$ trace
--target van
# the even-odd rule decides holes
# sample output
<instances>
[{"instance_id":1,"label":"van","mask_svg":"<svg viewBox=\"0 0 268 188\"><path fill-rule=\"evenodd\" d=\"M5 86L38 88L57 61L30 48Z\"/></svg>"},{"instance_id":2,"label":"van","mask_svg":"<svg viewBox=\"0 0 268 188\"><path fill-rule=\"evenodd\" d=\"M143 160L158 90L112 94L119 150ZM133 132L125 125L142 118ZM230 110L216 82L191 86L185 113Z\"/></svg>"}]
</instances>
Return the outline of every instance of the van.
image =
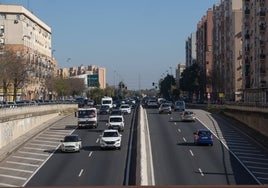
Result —
<instances>
[{"instance_id":1,"label":"van","mask_svg":"<svg viewBox=\"0 0 268 188\"><path fill-rule=\"evenodd\" d=\"M97 109L95 108L79 108L75 115L77 118L78 123L77 121L78 128L85 127L90 127L97 128L98 126Z\"/></svg>"},{"instance_id":2,"label":"van","mask_svg":"<svg viewBox=\"0 0 268 188\"><path fill-rule=\"evenodd\" d=\"M181 100L177 100L179 101L176 101L174 107L174 111L185 111L185 102Z\"/></svg>"},{"instance_id":3,"label":"van","mask_svg":"<svg viewBox=\"0 0 268 188\"><path fill-rule=\"evenodd\" d=\"M101 105L108 105L110 108L111 110L113 107L113 99L110 97L103 97L101 100Z\"/></svg>"}]
</instances>

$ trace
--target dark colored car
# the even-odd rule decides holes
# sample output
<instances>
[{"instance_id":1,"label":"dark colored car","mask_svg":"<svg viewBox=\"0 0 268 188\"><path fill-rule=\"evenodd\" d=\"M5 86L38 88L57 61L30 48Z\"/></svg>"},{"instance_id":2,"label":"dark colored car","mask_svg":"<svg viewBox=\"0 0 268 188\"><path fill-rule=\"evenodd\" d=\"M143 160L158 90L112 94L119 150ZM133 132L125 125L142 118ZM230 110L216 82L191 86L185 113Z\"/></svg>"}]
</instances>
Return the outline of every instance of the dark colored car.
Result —
<instances>
[{"instance_id":1,"label":"dark colored car","mask_svg":"<svg viewBox=\"0 0 268 188\"><path fill-rule=\"evenodd\" d=\"M110 114L110 107L107 105L101 105L100 109L99 110L99 114Z\"/></svg>"},{"instance_id":2,"label":"dark colored car","mask_svg":"<svg viewBox=\"0 0 268 188\"><path fill-rule=\"evenodd\" d=\"M210 130L206 129L201 129L197 130L197 132L194 132L194 143L198 145L202 145L203 144L213 146L213 136Z\"/></svg>"}]
</instances>

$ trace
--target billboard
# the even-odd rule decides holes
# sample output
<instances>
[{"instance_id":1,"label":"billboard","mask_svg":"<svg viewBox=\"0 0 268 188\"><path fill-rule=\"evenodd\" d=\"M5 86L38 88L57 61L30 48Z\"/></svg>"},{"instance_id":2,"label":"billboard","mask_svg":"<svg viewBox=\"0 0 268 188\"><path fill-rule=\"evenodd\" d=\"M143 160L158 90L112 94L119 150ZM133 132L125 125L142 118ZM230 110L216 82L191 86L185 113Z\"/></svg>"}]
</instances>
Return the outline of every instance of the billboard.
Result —
<instances>
[{"instance_id":1,"label":"billboard","mask_svg":"<svg viewBox=\"0 0 268 188\"><path fill-rule=\"evenodd\" d=\"M93 75L88 75L87 78L88 87L99 87L99 83L98 74L91 74Z\"/></svg>"}]
</instances>

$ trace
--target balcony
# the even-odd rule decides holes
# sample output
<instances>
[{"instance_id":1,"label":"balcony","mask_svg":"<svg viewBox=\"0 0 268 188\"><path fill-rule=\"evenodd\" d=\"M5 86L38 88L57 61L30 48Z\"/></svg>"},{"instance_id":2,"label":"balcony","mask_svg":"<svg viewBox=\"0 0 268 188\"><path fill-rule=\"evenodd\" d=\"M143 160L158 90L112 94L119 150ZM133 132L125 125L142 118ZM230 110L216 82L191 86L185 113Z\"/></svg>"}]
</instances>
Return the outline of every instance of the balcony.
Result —
<instances>
[{"instance_id":1,"label":"balcony","mask_svg":"<svg viewBox=\"0 0 268 188\"><path fill-rule=\"evenodd\" d=\"M265 74L266 72L266 71L265 67L261 67L260 70L260 74Z\"/></svg>"},{"instance_id":2,"label":"balcony","mask_svg":"<svg viewBox=\"0 0 268 188\"><path fill-rule=\"evenodd\" d=\"M266 57L267 56L263 53L262 52L259 56L260 60L264 60Z\"/></svg>"},{"instance_id":3,"label":"balcony","mask_svg":"<svg viewBox=\"0 0 268 188\"><path fill-rule=\"evenodd\" d=\"M245 16L246 15L249 15L250 14L250 10L247 6L244 11Z\"/></svg>"},{"instance_id":4,"label":"balcony","mask_svg":"<svg viewBox=\"0 0 268 188\"><path fill-rule=\"evenodd\" d=\"M263 21L263 23L260 23L259 26L260 31L265 31L266 27L266 25Z\"/></svg>"}]
</instances>

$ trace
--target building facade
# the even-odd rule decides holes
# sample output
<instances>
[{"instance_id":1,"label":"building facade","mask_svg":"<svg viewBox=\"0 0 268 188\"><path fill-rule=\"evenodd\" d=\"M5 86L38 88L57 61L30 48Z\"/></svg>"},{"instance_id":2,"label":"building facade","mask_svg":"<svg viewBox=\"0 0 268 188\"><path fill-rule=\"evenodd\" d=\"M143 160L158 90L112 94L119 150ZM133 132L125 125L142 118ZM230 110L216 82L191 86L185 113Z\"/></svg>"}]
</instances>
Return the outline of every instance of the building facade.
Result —
<instances>
[{"instance_id":1,"label":"building facade","mask_svg":"<svg viewBox=\"0 0 268 188\"><path fill-rule=\"evenodd\" d=\"M106 70L105 68L94 65L90 65L88 66L82 66L66 68L62 68L58 70L57 75L62 78L72 78L72 77L76 78L80 78L84 79L84 84L85 82L86 87L91 88L99 87L101 89L105 89L106 87Z\"/></svg>"},{"instance_id":2,"label":"building facade","mask_svg":"<svg viewBox=\"0 0 268 188\"><path fill-rule=\"evenodd\" d=\"M242 52L242 34L241 36L242 28L242 0L223 0L220 4L214 5L213 10L213 64L213 68L212 93L213 99L223 98L230 101L240 101L242 98Z\"/></svg>"},{"instance_id":3,"label":"building facade","mask_svg":"<svg viewBox=\"0 0 268 188\"><path fill-rule=\"evenodd\" d=\"M191 33L191 34L186 41L185 45L186 59L186 67L189 67L195 63L196 63L196 33L194 32L195 33Z\"/></svg>"},{"instance_id":4,"label":"building facade","mask_svg":"<svg viewBox=\"0 0 268 188\"><path fill-rule=\"evenodd\" d=\"M29 11L22 6L14 5L8 5L0 4L0 46L3 51L7 46L11 48L16 50L17 53L24 54L27 62L31 66L31 70L28 75L30 79L21 87L23 87L20 93L18 93L18 99L12 99L12 94L6 99L1 98L1 100L15 100L25 99L29 100L36 99L44 99L52 92L48 90L46 84L46 80L49 79L55 75L57 68L57 63L53 57L52 59L52 43L51 28L41 20ZM1 90L0 95L3 96L3 90Z\"/></svg>"},{"instance_id":5,"label":"building facade","mask_svg":"<svg viewBox=\"0 0 268 188\"><path fill-rule=\"evenodd\" d=\"M267 25L268 21L268 17L267 13L268 7L268 1L264 0L243 0L243 36L242 34L243 41L243 51L242 49L243 57L243 79L244 101L247 102L258 102L262 104L268 102L268 61L267 57L268 45L267 43L268 39Z\"/></svg>"},{"instance_id":6,"label":"building facade","mask_svg":"<svg viewBox=\"0 0 268 188\"><path fill-rule=\"evenodd\" d=\"M199 94L196 94L198 99L199 99L203 100L208 98L208 97L212 91L212 54L213 50L212 46L213 36L212 34L213 30L213 11L212 9L208 9L205 16L202 17L201 21L197 24L196 41L196 56L197 62L201 68L202 79L201 80L201 89Z\"/></svg>"}]
</instances>

